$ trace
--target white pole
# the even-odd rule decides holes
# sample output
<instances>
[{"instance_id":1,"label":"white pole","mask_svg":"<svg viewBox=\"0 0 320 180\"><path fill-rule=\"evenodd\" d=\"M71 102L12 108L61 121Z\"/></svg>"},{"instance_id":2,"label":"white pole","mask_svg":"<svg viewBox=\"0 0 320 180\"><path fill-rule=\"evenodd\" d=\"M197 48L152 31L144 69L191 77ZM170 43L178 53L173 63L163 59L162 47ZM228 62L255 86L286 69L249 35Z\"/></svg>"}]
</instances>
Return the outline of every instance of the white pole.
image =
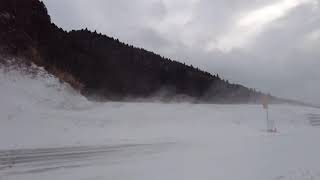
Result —
<instances>
[{"instance_id":1,"label":"white pole","mask_svg":"<svg viewBox=\"0 0 320 180\"><path fill-rule=\"evenodd\" d=\"M266 115L267 121L269 121L269 117L268 108L266 110Z\"/></svg>"},{"instance_id":2,"label":"white pole","mask_svg":"<svg viewBox=\"0 0 320 180\"><path fill-rule=\"evenodd\" d=\"M269 97L267 96L263 96L262 99L262 103L263 107L266 111L266 121L267 131L270 132L276 132L276 127L275 129L274 121L269 120L269 107L268 102L269 104Z\"/></svg>"},{"instance_id":3,"label":"white pole","mask_svg":"<svg viewBox=\"0 0 320 180\"><path fill-rule=\"evenodd\" d=\"M266 117L267 131L270 132L271 131L269 119L268 115L269 117L268 112L268 108L266 108Z\"/></svg>"},{"instance_id":4,"label":"white pole","mask_svg":"<svg viewBox=\"0 0 320 180\"><path fill-rule=\"evenodd\" d=\"M271 124L269 120L269 108L266 109L267 121L267 131L272 131L271 126Z\"/></svg>"},{"instance_id":5,"label":"white pole","mask_svg":"<svg viewBox=\"0 0 320 180\"><path fill-rule=\"evenodd\" d=\"M267 125L267 131L270 132L275 132L273 133L277 132L277 130L275 126L275 122L274 121L269 119L269 111L267 107L266 111L266 115Z\"/></svg>"}]
</instances>

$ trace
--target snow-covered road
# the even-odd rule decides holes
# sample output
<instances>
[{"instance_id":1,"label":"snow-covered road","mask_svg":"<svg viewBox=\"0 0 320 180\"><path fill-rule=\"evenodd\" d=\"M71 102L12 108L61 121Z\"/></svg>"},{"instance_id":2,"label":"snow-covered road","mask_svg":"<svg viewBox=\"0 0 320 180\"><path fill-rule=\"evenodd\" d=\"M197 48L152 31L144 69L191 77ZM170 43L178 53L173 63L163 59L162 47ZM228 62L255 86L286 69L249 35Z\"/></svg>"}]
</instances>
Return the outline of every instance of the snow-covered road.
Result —
<instances>
[{"instance_id":1,"label":"snow-covered road","mask_svg":"<svg viewBox=\"0 0 320 180\"><path fill-rule=\"evenodd\" d=\"M138 153L141 155L147 155L151 153L154 153L173 144L174 143L160 143L156 144L127 144L108 146L92 146L66 147L54 148L32 149L27 149L5 150L0 151L0 170L4 176L10 176L20 174L25 174L42 173L47 171L51 171L59 169L78 168L94 164L96 165L104 161L105 163L116 160L113 158L123 159L128 153L131 155Z\"/></svg>"},{"instance_id":2,"label":"snow-covered road","mask_svg":"<svg viewBox=\"0 0 320 180\"><path fill-rule=\"evenodd\" d=\"M31 78L13 71L8 73L1 72L0 81L1 102L0 107L0 180L152 180L210 180L214 179L233 180L320 180L320 145L318 141L320 137L320 127L315 123L320 115L320 109L283 105L270 105L270 119L275 121L279 133L270 133L266 132L265 112L260 105L224 105L202 104L125 103L121 102L95 103L89 102L84 98L52 77L44 77Z\"/></svg>"}]
</instances>

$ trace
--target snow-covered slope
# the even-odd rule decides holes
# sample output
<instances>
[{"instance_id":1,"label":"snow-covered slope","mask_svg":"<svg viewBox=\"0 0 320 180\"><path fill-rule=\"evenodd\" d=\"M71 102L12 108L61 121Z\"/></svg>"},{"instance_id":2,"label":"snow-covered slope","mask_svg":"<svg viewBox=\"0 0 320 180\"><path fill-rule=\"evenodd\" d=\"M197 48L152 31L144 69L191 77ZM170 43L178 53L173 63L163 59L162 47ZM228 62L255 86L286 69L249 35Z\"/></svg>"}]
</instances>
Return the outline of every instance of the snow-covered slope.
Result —
<instances>
[{"instance_id":1,"label":"snow-covered slope","mask_svg":"<svg viewBox=\"0 0 320 180\"><path fill-rule=\"evenodd\" d=\"M279 133L266 133L265 113L261 106L253 105L172 104L152 103L122 103L118 102L100 103L90 102L69 87L40 69L38 75L32 75L13 70L0 68L0 90L1 94L0 109L0 180L44 180L48 179L75 180L158 180L192 180L196 179L203 180L219 179L224 180L301 180L320 179L320 162L318 158L320 147L318 140L320 136L320 127L310 126L310 114L316 115L320 113L318 109L307 108L295 106L276 105L270 106L270 119L275 120ZM45 157L31 152L46 152ZM18 151L6 151L11 149L21 149Z\"/></svg>"},{"instance_id":2,"label":"snow-covered slope","mask_svg":"<svg viewBox=\"0 0 320 180\"><path fill-rule=\"evenodd\" d=\"M50 123L57 123L58 129L64 129L59 124L59 120L63 121L68 118L60 119L68 112L78 111L82 109L89 109L92 104L67 84L59 82L59 80L45 71L44 69L34 65L27 67L24 65L18 67L15 65L11 65L6 67L2 66L0 68L0 90L1 94L0 111L1 126L0 135L0 149L9 148L31 147L35 144L31 142L37 142L37 139L46 141L46 134L52 133L55 134L56 130L54 126L50 127ZM51 128L53 132L49 132Z\"/></svg>"}]
</instances>

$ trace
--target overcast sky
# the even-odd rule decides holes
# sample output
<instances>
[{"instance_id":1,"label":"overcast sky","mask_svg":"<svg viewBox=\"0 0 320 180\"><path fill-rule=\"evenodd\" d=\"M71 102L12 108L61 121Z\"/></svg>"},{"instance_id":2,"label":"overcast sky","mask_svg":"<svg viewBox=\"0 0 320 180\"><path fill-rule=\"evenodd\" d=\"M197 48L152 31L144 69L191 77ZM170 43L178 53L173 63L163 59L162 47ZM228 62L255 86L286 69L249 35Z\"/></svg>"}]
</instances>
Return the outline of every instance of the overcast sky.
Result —
<instances>
[{"instance_id":1,"label":"overcast sky","mask_svg":"<svg viewBox=\"0 0 320 180\"><path fill-rule=\"evenodd\" d=\"M218 73L222 77L235 83L239 83L278 96L307 101L320 104L320 0L89 0L44 0L53 22L67 30L86 28L100 32L117 38L124 42L150 50L172 59L194 65L214 74Z\"/></svg>"}]
</instances>

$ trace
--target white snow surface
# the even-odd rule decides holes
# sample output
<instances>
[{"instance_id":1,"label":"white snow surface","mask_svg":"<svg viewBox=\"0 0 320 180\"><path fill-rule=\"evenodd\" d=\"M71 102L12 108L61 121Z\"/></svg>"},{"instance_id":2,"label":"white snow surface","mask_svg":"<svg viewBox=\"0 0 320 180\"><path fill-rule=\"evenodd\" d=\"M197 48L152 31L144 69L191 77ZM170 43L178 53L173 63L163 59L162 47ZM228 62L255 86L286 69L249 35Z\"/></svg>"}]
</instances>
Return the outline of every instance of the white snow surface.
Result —
<instances>
[{"instance_id":1,"label":"white snow surface","mask_svg":"<svg viewBox=\"0 0 320 180\"><path fill-rule=\"evenodd\" d=\"M275 120L278 133L266 133L265 111L258 105L228 105L173 103L168 104L160 103L135 103L115 102L99 103L89 102L77 92L65 84L60 84L59 80L47 74L42 69L39 75L33 76L13 70L5 71L2 67L0 74L0 150L68 147L87 146L106 146L114 147L124 145L122 149L118 151L112 151L102 158L71 162L66 166L61 162L53 164L54 168L40 169L49 165L27 164L0 169L0 180L150 180L298 180L320 180L320 127L311 126L307 117L309 113L320 114L319 109L285 105L270 105L270 119ZM132 148L125 145L137 145Z\"/></svg>"}]
</instances>

